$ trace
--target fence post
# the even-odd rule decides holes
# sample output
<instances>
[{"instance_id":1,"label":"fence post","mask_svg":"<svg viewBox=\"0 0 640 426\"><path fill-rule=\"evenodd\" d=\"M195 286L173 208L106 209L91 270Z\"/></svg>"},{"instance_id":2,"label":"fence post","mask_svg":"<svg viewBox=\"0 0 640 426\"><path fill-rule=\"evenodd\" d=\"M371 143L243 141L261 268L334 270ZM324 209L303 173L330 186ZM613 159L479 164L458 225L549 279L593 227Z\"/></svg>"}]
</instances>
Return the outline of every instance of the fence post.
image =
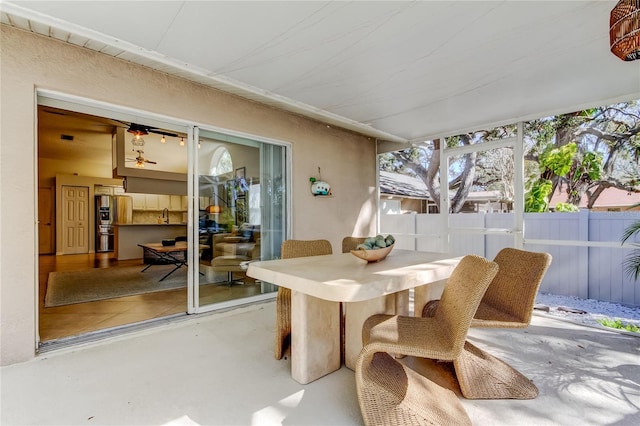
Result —
<instances>
[{"instance_id":1,"label":"fence post","mask_svg":"<svg viewBox=\"0 0 640 426\"><path fill-rule=\"evenodd\" d=\"M578 259L577 266L578 280L577 297L584 299L589 299L589 249L588 245L583 247L578 247ZM579 232L579 240L587 242L589 241L589 228L590 210L586 209L579 209L579 222L578 226Z\"/></svg>"}]
</instances>

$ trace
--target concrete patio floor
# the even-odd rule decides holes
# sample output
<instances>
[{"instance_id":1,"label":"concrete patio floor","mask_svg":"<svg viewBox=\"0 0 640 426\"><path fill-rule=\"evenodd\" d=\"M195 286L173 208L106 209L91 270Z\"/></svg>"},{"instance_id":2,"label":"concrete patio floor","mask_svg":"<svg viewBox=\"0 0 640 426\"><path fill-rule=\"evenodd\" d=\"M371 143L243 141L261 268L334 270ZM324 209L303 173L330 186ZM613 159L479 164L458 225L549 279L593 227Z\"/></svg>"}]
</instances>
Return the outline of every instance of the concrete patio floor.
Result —
<instances>
[{"instance_id":1,"label":"concrete patio floor","mask_svg":"<svg viewBox=\"0 0 640 426\"><path fill-rule=\"evenodd\" d=\"M1 368L1 425L8 425L293 425L362 425L356 394L354 373L345 367L308 385L300 385L290 377L290 361L273 359L275 304L269 302L220 313L174 321L171 325L132 333L98 343L43 354L29 362ZM529 328L523 330L471 329L469 338L473 343L504 360L533 380L540 390L539 398L532 400L460 400L475 425L640 425L640 338L549 318L536 314ZM423 367L422 361L406 357L403 362L411 363L417 370Z\"/></svg>"}]
</instances>

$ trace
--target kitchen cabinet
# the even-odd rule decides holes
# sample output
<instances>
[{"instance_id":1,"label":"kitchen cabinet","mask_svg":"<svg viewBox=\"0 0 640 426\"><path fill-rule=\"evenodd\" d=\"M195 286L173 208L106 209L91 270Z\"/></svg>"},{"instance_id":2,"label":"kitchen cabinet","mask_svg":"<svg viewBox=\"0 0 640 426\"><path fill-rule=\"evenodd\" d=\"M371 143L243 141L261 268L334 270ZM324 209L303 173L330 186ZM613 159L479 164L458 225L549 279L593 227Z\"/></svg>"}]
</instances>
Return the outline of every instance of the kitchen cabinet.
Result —
<instances>
[{"instance_id":1,"label":"kitchen cabinet","mask_svg":"<svg viewBox=\"0 0 640 426\"><path fill-rule=\"evenodd\" d=\"M169 210L172 211L186 211L187 209L186 196L175 195L171 195L170 197L170 201Z\"/></svg>"},{"instance_id":2,"label":"kitchen cabinet","mask_svg":"<svg viewBox=\"0 0 640 426\"><path fill-rule=\"evenodd\" d=\"M94 194L97 195L113 195L113 188L109 186L95 185L94 188Z\"/></svg>"},{"instance_id":3,"label":"kitchen cabinet","mask_svg":"<svg viewBox=\"0 0 640 426\"><path fill-rule=\"evenodd\" d=\"M187 196L158 194L142 194L132 193L128 195L132 197L133 210L142 211L161 211L166 208L170 211L188 211L188 201Z\"/></svg>"},{"instance_id":4,"label":"kitchen cabinet","mask_svg":"<svg viewBox=\"0 0 640 426\"><path fill-rule=\"evenodd\" d=\"M170 195L157 195L158 203L158 208L159 210L170 209Z\"/></svg>"},{"instance_id":5,"label":"kitchen cabinet","mask_svg":"<svg viewBox=\"0 0 640 426\"><path fill-rule=\"evenodd\" d=\"M116 215L115 224L129 224L133 222L132 218L133 210L132 196L123 195L119 195L115 197Z\"/></svg>"},{"instance_id":6,"label":"kitchen cabinet","mask_svg":"<svg viewBox=\"0 0 640 426\"><path fill-rule=\"evenodd\" d=\"M94 194L97 195L128 195L130 194L126 194L123 187L112 186L102 185L95 185L94 188Z\"/></svg>"},{"instance_id":7,"label":"kitchen cabinet","mask_svg":"<svg viewBox=\"0 0 640 426\"><path fill-rule=\"evenodd\" d=\"M133 210L146 210L145 194L141 194L133 193L131 195L133 199Z\"/></svg>"},{"instance_id":8,"label":"kitchen cabinet","mask_svg":"<svg viewBox=\"0 0 640 426\"><path fill-rule=\"evenodd\" d=\"M162 210L159 206L159 198L157 194L145 194L145 210Z\"/></svg>"}]
</instances>

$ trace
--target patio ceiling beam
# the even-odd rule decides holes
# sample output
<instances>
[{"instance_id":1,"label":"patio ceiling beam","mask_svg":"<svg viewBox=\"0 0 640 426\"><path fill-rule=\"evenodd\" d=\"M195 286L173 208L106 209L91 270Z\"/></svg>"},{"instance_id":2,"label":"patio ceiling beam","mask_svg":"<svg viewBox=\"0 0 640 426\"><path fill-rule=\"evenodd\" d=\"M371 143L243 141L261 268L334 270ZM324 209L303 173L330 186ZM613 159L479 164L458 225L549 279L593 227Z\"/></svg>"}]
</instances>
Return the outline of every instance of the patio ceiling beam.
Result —
<instances>
[{"instance_id":1,"label":"patio ceiling beam","mask_svg":"<svg viewBox=\"0 0 640 426\"><path fill-rule=\"evenodd\" d=\"M498 140L483 142L479 144L475 144L455 147L449 148L445 148L447 155L462 155L480 151L479 150L479 146L482 150L487 150L508 147L512 147L516 145L517 139L516 137L511 137Z\"/></svg>"}]
</instances>

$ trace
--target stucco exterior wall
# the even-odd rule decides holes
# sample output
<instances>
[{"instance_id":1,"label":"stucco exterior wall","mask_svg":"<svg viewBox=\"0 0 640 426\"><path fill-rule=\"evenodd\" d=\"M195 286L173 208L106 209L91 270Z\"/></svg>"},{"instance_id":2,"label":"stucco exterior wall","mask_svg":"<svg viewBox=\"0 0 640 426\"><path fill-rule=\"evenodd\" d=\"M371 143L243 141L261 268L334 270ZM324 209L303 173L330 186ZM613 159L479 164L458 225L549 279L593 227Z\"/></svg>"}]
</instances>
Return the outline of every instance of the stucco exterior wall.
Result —
<instances>
[{"instance_id":1,"label":"stucco exterior wall","mask_svg":"<svg viewBox=\"0 0 640 426\"><path fill-rule=\"evenodd\" d=\"M339 251L342 237L346 235L369 235L375 233L375 145L373 140L215 90L79 47L1 25L0 172L0 333L2 338L0 365L6 365L27 360L35 356L37 327L36 315L37 295L37 181L36 88L43 88L86 98L274 139L291 143L293 158L292 176L293 186L292 237L300 239L325 238L331 241L335 251ZM318 199L309 192L309 176L317 176L317 167L321 167L322 177L332 185L334 197Z\"/></svg>"}]
</instances>

